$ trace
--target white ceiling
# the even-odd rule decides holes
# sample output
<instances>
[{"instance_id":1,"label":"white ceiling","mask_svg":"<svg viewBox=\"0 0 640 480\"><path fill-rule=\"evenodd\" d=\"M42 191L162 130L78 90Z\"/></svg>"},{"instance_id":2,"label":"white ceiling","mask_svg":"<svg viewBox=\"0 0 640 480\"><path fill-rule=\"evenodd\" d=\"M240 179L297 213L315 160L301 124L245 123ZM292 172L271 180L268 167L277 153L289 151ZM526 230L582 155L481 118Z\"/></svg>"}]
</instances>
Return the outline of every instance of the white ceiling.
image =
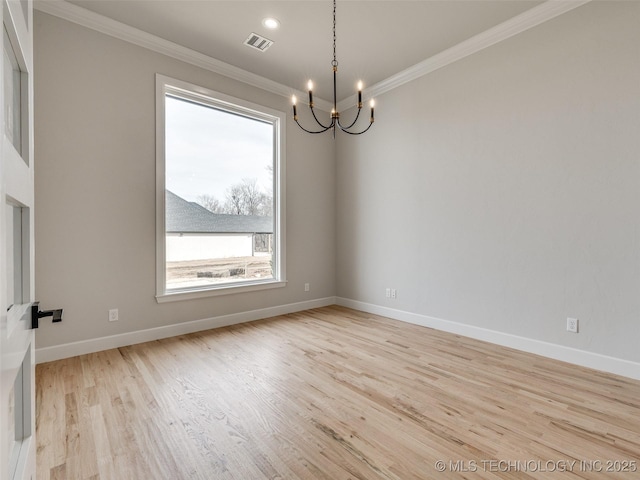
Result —
<instances>
[{"instance_id":1,"label":"white ceiling","mask_svg":"<svg viewBox=\"0 0 640 480\"><path fill-rule=\"evenodd\" d=\"M332 101L331 61L332 57L332 2L328 0L271 1L241 0L229 1L207 0L72 0L71 3L297 90L304 90L308 79L314 79L316 96ZM539 0L368 0L338 0L337 12L338 101L353 94L357 80L362 79L366 86L371 86L391 76L543 3ZM259 52L244 45L245 38L253 31L276 42L268 51ZM261 23L266 16L276 17L281 23L279 30L267 30Z\"/></svg>"}]
</instances>

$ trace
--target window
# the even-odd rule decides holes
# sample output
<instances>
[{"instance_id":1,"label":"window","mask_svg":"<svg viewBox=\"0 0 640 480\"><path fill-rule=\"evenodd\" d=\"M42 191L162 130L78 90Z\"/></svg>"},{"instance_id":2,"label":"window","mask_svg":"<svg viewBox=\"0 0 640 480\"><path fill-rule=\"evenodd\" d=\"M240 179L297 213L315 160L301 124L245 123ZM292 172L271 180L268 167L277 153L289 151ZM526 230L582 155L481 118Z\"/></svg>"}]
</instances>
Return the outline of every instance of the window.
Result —
<instances>
[{"instance_id":1,"label":"window","mask_svg":"<svg viewBox=\"0 0 640 480\"><path fill-rule=\"evenodd\" d=\"M284 286L284 187L284 114L279 112L186 83L157 75L157 299L161 301Z\"/></svg>"}]
</instances>

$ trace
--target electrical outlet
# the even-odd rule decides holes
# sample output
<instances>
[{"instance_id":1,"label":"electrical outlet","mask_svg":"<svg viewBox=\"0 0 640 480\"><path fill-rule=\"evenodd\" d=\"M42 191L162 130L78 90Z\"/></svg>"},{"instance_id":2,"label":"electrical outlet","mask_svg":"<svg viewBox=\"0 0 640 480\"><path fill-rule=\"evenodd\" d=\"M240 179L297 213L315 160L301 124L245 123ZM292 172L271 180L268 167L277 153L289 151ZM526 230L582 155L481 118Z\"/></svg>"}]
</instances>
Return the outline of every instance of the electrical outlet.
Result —
<instances>
[{"instance_id":1,"label":"electrical outlet","mask_svg":"<svg viewBox=\"0 0 640 480\"><path fill-rule=\"evenodd\" d=\"M305 283L304 286L304 290L305 292L309 292L310 290L310 285L309 283Z\"/></svg>"},{"instance_id":2,"label":"electrical outlet","mask_svg":"<svg viewBox=\"0 0 640 480\"><path fill-rule=\"evenodd\" d=\"M386 288L385 292L386 298L390 298L391 296L391 290L390 288Z\"/></svg>"},{"instance_id":3,"label":"electrical outlet","mask_svg":"<svg viewBox=\"0 0 640 480\"><path fill-rule=\"evenodd\" d=\"M576 318L567 318L566 331L574 333L578 333L579 320Z\"/></svg>"},{"instance_id":4,"label":"electrical outlet","mask_svg":"<svg viewBox=\"0 0 640 480\"><path fill-rule=\"evenodd\" d=\"M395 289L391 289L391 298L396 299L397 297L397 290Z\"/></svg>"},{"instance_id":5,"label":"electrical outlet","mask_svg":"<svg viewBox=\"0 0 640 480\"><path fill-rule=\"evenodd\" d=\"M119 319L118 309L110 309L109 312L108 316L108 320L111 322L116 321L120 320Z\"/></svg>"}]
</instances>

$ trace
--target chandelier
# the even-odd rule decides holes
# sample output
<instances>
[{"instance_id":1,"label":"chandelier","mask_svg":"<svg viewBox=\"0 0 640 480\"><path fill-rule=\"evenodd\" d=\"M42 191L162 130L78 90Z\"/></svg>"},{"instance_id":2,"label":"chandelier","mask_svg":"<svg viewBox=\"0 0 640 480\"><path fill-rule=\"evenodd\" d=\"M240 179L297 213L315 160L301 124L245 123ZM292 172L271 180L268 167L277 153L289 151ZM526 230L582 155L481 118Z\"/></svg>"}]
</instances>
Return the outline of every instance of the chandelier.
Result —
<instances>
[{"instance_id":1,"label":"chandelier","mask_svg":"<svg viewBox=\"0 0 640 480\"><path fill-rule=\"evenodd\" d=\"M359 135L364 133L370 129L374 121L374 100L369 101L371 109L369 123L367 127L360 131L356 131L352 130L358 120L363 106L362 99L362 90L363 86L362 81L358 82L357 91L358 96L357 107L357 113L352 123L346 126L340 122L340 114L337 107L337 77L338 63L336 53L336 0L333 0L333 61L331 62L333 73L333 107L331 113L331 119L328 125L323 124L318 118L314 110L313 95L313 83L309 79L308 86L309 107L314 119L319 127L319 130L310 130L302 126L298 120L297 109L297 99L295 95L292 98L294 120L302 130L308 133L317 134L332 130L335 139L336 127L347 134L354 135Z\"/></svg>"}]
</instances>

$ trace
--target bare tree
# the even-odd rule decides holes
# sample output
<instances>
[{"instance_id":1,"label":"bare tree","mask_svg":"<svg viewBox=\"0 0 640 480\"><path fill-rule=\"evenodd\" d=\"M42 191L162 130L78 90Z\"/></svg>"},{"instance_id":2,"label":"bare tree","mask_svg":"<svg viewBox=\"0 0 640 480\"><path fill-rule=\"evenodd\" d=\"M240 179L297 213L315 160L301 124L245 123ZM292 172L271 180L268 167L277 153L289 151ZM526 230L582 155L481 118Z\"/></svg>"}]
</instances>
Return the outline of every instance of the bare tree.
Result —
<instances>
[{"instance_id":1,"label":"bare tree","mask_svg":"<svg viewBox=\"0 0 640 480\"><path fill-rule=\"evenodd\" d=\"M273 216L273 197L265 193L261 193L261 202L259 211L257 215L264 216Z\"/></svg>"},{"instance_id":2,"label":"bare tree","mask_svg":"<svg viewBox=\"0 0 640 480\"><path fill-rule=\"evenodd\" d=\"M197 203L213 213L224 213L224 207L220 202L215 196L206 194L202 194L197 197Z\"/></svg>"},{"instance_id":3,"label":"bare tree","mask_svg":"<svg viewBox=\"0 0 640 480\"><path fill-rule=\"evenodd\" d=\"M225 197L224 203L220 202L214 195L206 194L199 195L196 202L213 213L239 215L246 215L269 216L273 215L273 197L262 190L255 179L244 178L242 181L228 188Z\"/></svg>"},{"instance_id":4,"label":"bare tree","mask_svg":"<svg viewBox=\"0 0 640 480\"><path fill-rule=\"evenodd\" d=\"M251 179L245 178L239 183L230 187L227 191L224 209L226 213L238 215L272 215L272 197L261 190L257 183L257 179Z\"/></svg>"},{"instance_id":5,"label":"bare tree","mask_svg":"<svg viewBox=\"0 0 640 480\"><path fill-rule=\"evenodd\" d=\"M246 215L259 215L260 208L264 200L263 198L263 194L257 184L256 179L245 179L242 180L241 186L244 202L244 210Z\"/></svg>"},{"instance_id":6,"label":"bare tree","mask_svg":"<svg viewBox=\"0 0 640 480\"><path fill-rule=\"evenodd\" d=\"M242 189L241 184L237 184L228 188L226 196L226 200L224 205L224 209L225 213L237 215L244 215L244 201Z\"/></svg>"}]
</instances>

